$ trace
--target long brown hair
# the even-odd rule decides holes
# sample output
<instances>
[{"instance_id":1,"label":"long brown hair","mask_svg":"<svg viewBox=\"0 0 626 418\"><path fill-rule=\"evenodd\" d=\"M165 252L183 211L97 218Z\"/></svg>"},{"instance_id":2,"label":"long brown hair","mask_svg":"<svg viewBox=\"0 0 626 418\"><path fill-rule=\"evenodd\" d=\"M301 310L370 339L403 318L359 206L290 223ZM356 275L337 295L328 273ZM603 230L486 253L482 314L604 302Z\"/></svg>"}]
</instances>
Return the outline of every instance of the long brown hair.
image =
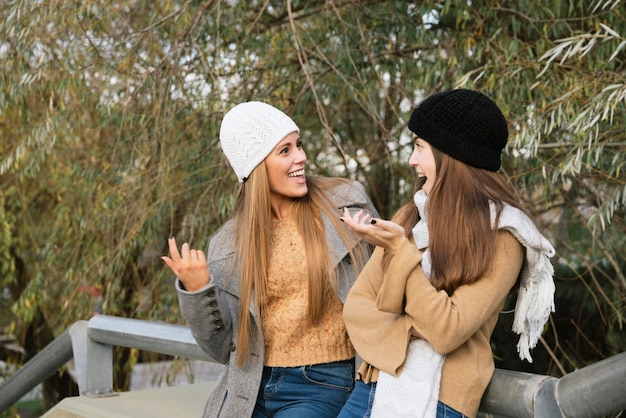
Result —
<instances>
[{"instance_id":1,"label":"long brown hair","mask_svg":"<svg viewBox=\"0 0 626 418\"><path fill-rule=\"evenodd\" d=\"M240 283L239 316L236 344L237 348L237 362L241 367L251 352L251 319L249 311L253 293L257 315L263 320L268 277L267 276L272 235L272 219L269 182L264 161L263 161L240 187L233 214L235 225L235 251ZM310 325L315 325L321 320L332 297L337 297L337 272L333 265L333 261L323 225L322 212L328 216L347 248L356 272L360 271L367 259L366 247L358 244L359 240L338 220L341 214L326 195L325 191L341 184L348 184L348 180L337 178L307 177L308 194L303 197L294 200L291 215L303 240L308 269L308 312L307 319Z\"/></svg>"},{"instance_id":2,"label":"long brown hair","mask_svg":"<svg viewBox=\"0 0 626 418\"><path fill-rule=\"evenodd\" d=\"M431 262L430 282L439 290L444 290L451 296L460 285L473 283L490 268L497 230L491 227L490 202L496 203L496 224L504 203L523 210L500 174L468 165L445 154L432 147L437 173L435 182L428 196L427 204L429 237L429 250ZM411 230L419 219L419 215L412 200L401 207L392 219L404 227L406 236L412 239ZM383 258L384 267L390 262L391 254L386 252ZM415 192L421 188L424 181L418 181Z\"/></svg>"}]
</instances>

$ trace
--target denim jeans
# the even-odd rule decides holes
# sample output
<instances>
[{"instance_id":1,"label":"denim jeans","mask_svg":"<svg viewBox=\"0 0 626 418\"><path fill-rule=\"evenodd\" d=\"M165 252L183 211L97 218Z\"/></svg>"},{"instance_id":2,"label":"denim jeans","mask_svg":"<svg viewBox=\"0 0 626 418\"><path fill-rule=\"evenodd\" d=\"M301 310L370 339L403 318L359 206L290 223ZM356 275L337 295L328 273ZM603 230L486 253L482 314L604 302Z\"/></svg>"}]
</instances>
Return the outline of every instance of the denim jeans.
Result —
<instances>
[{"instance_id":1,"label":"denim jeans","mask_svg":"<svg viewBox=\"0 0 626 418\"><path fill-rule=\"evenodd\" d=\"M376 387L376 383L374 382L366 384L361 380L357 380L353 391L337 418L370 418Z\"/></svg>"},{"instance_id":2,"label":"denim jeans","mask_svg":"<svg viewBox=\"0 0 626 418\"><path fill-rule=\"evenodd\" d=\"M353 392L341 411L337 418L370 418L376 389L376 383L365 384L360 380L355 381L355 387ZM438 401L436 418L466 418L464 415L442 403Z\"/></svg>"},{"instance_id":3,"label":"denim jeans","mask_svg":"<svg viewBox=\"0 0 626 418\"><path fill-rule=\"evenodd\" d=\"M336 417L350 395L354 387L354 359L342 361L298 367L264 367L263 374L254 411L252 417L256 418L281 417L315 418Z\"/></svg>"},{"instance_id":4,"label":"denim jeans","mask_svg":"<svg viewBox=\"0 0 626 418\"><path fill-rule=\"evenodd\" d=\"M439 418L467 418L466 416L444 404L440 402L438 402L437 409L437 413L436 417Z\"/></svg>"}]
</instances>

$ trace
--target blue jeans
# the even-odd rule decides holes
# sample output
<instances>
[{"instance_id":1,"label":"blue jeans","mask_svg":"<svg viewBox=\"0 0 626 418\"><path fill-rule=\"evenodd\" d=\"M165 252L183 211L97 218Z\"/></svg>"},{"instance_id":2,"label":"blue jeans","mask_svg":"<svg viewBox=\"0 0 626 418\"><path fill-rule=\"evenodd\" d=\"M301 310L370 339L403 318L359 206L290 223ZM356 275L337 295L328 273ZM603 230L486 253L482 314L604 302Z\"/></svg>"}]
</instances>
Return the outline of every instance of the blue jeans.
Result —
<instances>
[{"instance_id":1,"label":"blue jeans","mask_svg":"<svg viewBox=\"0 0 626 418\"><path fill-rule=\"evenodd\" d=\"M360 380L355 381L355 387L353 392L341 411L337 418L370 418L376 389L376 383L365 384ZM436 418L466 418L464 415L442 403L438 401Z\"/></svg>"},{"instance_id":2,"label":"blue jeans","mask_svg":"<svg viewBox=\"0 0 626 418\"><path fill-rule=\"evenodd\" d=\"M263 374L252 418L282 417L289 418L293 417L304 418L335 418L345 403L354 387L354 359L348 360L307 366L293 367L264 367Z\"/></svg>"},{"instance_id":3,"label":"blue jeans","mask_svg":"<svg viewBox=\"0 0 626 418\"><path fill-rule=\"evenodd\" d=\"M370 418L376 387L376 383L374 382L366 384L361 380L357 380L353 391L337 418Z\"/></svg>"}]
</instances>

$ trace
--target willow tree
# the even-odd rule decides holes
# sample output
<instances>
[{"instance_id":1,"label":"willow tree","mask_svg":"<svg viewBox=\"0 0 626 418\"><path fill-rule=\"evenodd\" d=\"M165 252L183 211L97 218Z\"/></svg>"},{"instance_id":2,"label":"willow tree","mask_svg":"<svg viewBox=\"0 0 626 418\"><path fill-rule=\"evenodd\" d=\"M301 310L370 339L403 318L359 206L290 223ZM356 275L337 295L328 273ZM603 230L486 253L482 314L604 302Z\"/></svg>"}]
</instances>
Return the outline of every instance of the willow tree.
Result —
<instances>
[{"instance_id":1,"label":"willow tree","mask_svg":"<svg viewBox=\"0 0 626 418\"><path fill-rule=\"evenodd\" d=\"M128 1L38 2L17 0L0 4L0 155L0 285L9 290L10 314L1 316L5 332L16 336L26 350L25 361L76 320L89 318L95 311L111 315L181 322L171 277L160 262L169 234L203 248L232 208L237 183L218 147L220 117L233 105L244 100L267 100L291 114L301 128L311 173L354 177L364 182L382 214L389 217L410 195L415 176L406 163L408 156L406 122L411 109L426 96L443 89L466 86L486 92L504 109L512 130L503 170L558 247L558 308L531 370L558 375L624 350L624 235L625 192L624 169L624 38L626 19L619 1L474 1L470 2L288 1L278 5L265 1ZM495 341L501 367L530 369L514 360L513 336L502 332ZM127 370L137 358L125 349L119 353L122 368L115 382L120 389L127 388ZM50 404L67 393L49 393Z\"/></svg>"},{"instance_id":2,"label":"willow tree","mask_svg":"<svg viewBox=\"0 0 626 418\"><path fill-rule=\"evenodd\" d=\"M454 44L463 46L455 51L455 56L463 54L473 61L458 81L457 85L470 84L491 91L508 112L513 131L505 170L530 208L550 231L557 248L557 310L549 333L543 343L549 355L552 373L560 374L625 350L626 346L623 329L626 303L625 247L626 181L625 170L626 74L626 18L621 1L569 2L554 2L548 7L526 0L510 7L489 2L473 2L472 8L445 12L455 15L454 27L464 35L457 38Z\"/></svg>"}]
</instances>

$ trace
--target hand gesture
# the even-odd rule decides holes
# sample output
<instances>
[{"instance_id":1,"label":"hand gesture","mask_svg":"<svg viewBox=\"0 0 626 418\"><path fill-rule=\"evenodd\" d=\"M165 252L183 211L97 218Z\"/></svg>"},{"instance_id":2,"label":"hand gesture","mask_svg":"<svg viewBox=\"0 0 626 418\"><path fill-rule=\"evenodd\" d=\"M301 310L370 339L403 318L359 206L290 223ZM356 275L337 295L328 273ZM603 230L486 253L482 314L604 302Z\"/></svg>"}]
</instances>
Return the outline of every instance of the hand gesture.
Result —
<instances>
[{"instance_id":1,"label":"hand gesture","mask_svg":"<svg viewBox=\"0 0 626 418\"><path fill-rule=\"evenodd\" d=\"M161 258L174 273L176 275L187 291L193 292L198 290L207 285L210 280L210 276L205 255L203 251L199 250L191 249L188 243L183 244L180 253L178 250L175 238L171 237L168 242L170 257L164 256Z\"/></svg>"},{"instance_id":2,"label":"hand gesture","mask_svg":"<svg viewBox=\"0 0 626 418\"><path fill-rule=\"evenodd\" d=\"M367 242L373 245L393 251L397 250L405 239L404 230L401 226L394 222L375 218L369 220L369 215L365 214L362 210L356 213L352 216L346 207L344 213L340 219L354 232L358 234Z\"/></svg>"}]
</instances>

